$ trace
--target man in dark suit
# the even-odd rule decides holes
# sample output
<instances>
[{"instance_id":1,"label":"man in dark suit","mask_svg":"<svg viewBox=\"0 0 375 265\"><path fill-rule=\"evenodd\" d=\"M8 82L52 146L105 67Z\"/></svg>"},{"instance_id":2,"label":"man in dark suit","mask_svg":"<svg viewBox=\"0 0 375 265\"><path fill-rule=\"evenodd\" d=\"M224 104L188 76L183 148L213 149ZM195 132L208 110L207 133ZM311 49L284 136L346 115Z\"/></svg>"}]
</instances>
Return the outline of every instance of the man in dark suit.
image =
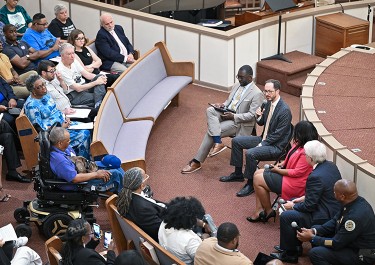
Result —
<instances>
[{"instance_id":1,"label":"man in dark suit","mask_svg":"<svg viewBox=\"0 0 375 265\"><path fill-rule=\"evenodd\" d=\"M302 243L296 238L296 229L291 226L291 222L296 222L299 227L310 227L314 225L322 224L334 217L340 209L340 203L335 199L334 190L334 186L337 181L341 179L340 173L336 165L329 161L326 161L326 150L325 145L315 140L306 143L304 147L307 161L314 168L307 179L305 191L305 196L289 201L283 205L287 211L283 212L280 217L280 245L274 247L281 252L270 254L274 257L286 262L298 263L298 256L302 250Z\"/></svg>"},{"instance_id":2,"label":"man in dark suit","mask_svg":"<svg viewBox=\"0 0 375 265\"><path fill-rule=\"evenodd\" d=\"M128 65L133 63L134 59L133 55L134 51L133 47L128 39L125 34L123 28L119 25L115 25L112 17L110 14L104 13L100 18L101 27L96 36L95 44L98 54L102 61L101 69L107 71L122 72L126 70Z\"/></svg>"},{"instance_id":3,"label":"man in dark suit","mask_svg":"<svg viewBox=\"0 0 375 265\"><path fill-rule=\"evenodd\" d=\"M238 83L234 84L231 92L225 103L217 103L207 109L206 113L208 129L197 153L194 157L181 171L183 174L192 173L200 169L207 156L212 157L224 150L227 147L222 143L221 138L236 135L251 135L255 126L256 118L255 112L261 105L264 98L262 92L252 81L253 71L250 65L244 65L239 70L237 75Z\"/></svg>"},{"instance_id":4,"label":"man in dark suit","mask_svg":"<svg viewBox=\"0 0 375 265\"><path fill-rule=\"evenodd\" d=\"M264 92L268 102L263 109L258 108L256 112L257 118L257 124L264 127L263 132L261 136L237 136L232 139L232 148L230 164L235 167L235 171L228 176L221 177L219 181L226 182L233 182L237 181L242 182L246 177L248 180L246 184L236 195L240 197L247 196L254 192L253 183L253 176L257 168L257 160L266 160L277 159L281 154L284 148L288 145L291 133L291 125L292 115L289 106L280 98L280 91L281 85L278 80L271 79L266 81ZM242 174L243 158L243 149L248 149L246 152L246 161L245 172Z\"/></svg>"}]
</instances>

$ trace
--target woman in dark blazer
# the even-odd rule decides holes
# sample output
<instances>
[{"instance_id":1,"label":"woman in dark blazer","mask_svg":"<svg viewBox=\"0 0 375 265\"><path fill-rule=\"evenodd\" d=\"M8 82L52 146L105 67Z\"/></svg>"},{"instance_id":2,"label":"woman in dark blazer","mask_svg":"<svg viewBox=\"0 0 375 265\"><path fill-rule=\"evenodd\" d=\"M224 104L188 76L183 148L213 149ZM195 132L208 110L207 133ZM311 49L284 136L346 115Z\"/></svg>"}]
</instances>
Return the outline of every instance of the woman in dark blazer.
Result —
<instances>
[{"instance_id":1,"label":"woman in dark blazer","mask_svg":"<svg viewBox=\"0 0 375 265\"><path fill-rule=\"evenodd\" d=\"M93 234L90 224L86 221L82 219L76 219L71 221L67 229L66 234L61 238L67 242L65 242L61 253L63 265L80 265L84 264L97 265L110 265L114 264L116 257L114 250L114 245L113 240L109 245L107 253L107 261L105 258L95 251L96 246L98 245L100 241L92 238Z\"/></svg>"}]
</instances>

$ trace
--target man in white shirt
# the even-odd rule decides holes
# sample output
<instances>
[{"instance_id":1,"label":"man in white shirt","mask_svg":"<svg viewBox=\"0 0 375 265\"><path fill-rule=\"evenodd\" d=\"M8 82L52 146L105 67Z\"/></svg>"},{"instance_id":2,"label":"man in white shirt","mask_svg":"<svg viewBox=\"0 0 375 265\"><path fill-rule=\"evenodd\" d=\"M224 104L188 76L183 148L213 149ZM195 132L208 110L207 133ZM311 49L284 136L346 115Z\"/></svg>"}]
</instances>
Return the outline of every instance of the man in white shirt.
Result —
<instances>
[{"instance_id":1,"label":"man in white shirt","mask_svg":"<svg viewBox=\"0 0 375 265\"><path fill-rule=\"evenodd\" d=\"M68 43L63 43L59 49L61 57L61 62L56 66L57 71L61 73L62 78L66 84L68 89L64 91L70 101L71 105L84 105L91 107L98 108L100 105L106 93L105 85L107 81L106 75L96 75L85 70L81 64L75 59L74 47ZM91 81L90 82L86 82L85 78L86 79Z\"/></svg>"}]
</instances>

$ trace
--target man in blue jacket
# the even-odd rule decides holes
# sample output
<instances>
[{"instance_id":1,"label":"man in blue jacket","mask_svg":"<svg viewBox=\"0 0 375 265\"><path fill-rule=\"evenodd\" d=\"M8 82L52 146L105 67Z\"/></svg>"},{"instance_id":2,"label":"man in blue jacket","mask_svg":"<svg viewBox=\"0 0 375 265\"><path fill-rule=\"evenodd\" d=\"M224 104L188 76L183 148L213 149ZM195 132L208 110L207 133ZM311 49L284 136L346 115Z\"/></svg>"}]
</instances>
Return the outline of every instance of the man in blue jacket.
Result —
<instances>
[{"instance_id":1,"label":"man in blue jacket","mask_svg":"<svg viewBox=\"0 0 375 265\"><path fill-rule=\"evenodd\" d=\"M96 36L95 44L98 54L102 61L101 69L107 71L118 72L120 73L126 70L128 66L134 62L134 58L133 56L134 50L132 45L126 36L123 29L121 25L115 25L112 17L110 14L104 13L100 18L101 27Z\"/></svg>"}]
</instances>

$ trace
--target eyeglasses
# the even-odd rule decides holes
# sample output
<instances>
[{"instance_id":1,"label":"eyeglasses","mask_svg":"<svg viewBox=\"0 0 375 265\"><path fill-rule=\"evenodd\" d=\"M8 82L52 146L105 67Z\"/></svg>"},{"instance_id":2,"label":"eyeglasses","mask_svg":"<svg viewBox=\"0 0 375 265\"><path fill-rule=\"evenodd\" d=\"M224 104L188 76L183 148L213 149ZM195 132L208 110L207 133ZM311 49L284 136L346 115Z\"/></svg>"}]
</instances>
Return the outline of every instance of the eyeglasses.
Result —
<instances>
[{"instance_id":1,"label":"eyeglasses","mask_svg":"<svg viewBox=\"0 0 375 265\"><path fill-rule=\"evenodd\" d=\"M46 83L44 81L42 84L34 88L38 90L46 87Z\"/></svg>"},{"instance_id":2,"label":"eyeglasses","mask_svg":"<svg viewBox=\"0 0 375 265\"><path fill-rule=\"evenodd\" d=\"M55 73L56 71L56 69L54 68L52 69L51 69L45 72L51 73Z\"/></svg>"},{"instance_id":3,"label":"eyeglasses","mask_svg":"<svg viewBox=\"0 0 375 265\"><path fill-rule=\"evenodd\" d=\"M275 91L276 90L264 90L264 94L273 94Z\"/></svg>"},{"instance_id":4,"label":"eyeglasses","mask_svg":"<svg viewBox=\"0 0 375 265\"><path fill-rule=\"evenodd\" d=\"M79 37L74 40L78 41L85 40L85 37Z\"/></svg>"},{"instance_id":5,"label":"eyeglasses","mask_svg":"<svg viewBox=\"0 0 375 265\"><path fill-rule=\"evenodd\" d=\"M42 26L46 26L50 23L47 22L45 23L35 23L38 25Z\"/></svg>"},{"instance_id":6,"label":"eyeglasses","mask_svg":"<svg viewBox=\"0 0 375 265\"><path fill-rule=\"evenodd\" d=\"M145 174L145 178L143 179L142 183L146 182L149 178L149 175L147 174Z\"/></svg>"}]
</instances>

